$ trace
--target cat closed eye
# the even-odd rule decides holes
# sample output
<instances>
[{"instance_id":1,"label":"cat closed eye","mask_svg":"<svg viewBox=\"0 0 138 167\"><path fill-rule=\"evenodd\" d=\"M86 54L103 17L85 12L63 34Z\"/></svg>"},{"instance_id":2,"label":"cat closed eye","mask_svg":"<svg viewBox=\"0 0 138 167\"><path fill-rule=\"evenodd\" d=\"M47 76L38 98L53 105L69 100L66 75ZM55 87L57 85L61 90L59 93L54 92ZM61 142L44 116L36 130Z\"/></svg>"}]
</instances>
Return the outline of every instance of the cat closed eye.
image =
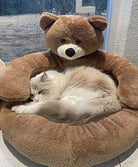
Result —
<instances>
[{"instance_id":1,"label":"cat closed eye","mask_svg":"<svg viewBox=\"0 0 138 167\"><path fill-rule=\"evenodd\" d=\"M41 90L37 93L40 94L44 93L43 92L43 90Z\"/></svg>"},{"instance_id":2,"label":"cat closed eye","mask_svg":"<svg viewBox=\"0 0 138 167\"><path fill-rule=\"evenodd\" d=\"M31 93L29 98L32 99L34 97L33 93L32 95Z\"/></svg>"}]
</instances>

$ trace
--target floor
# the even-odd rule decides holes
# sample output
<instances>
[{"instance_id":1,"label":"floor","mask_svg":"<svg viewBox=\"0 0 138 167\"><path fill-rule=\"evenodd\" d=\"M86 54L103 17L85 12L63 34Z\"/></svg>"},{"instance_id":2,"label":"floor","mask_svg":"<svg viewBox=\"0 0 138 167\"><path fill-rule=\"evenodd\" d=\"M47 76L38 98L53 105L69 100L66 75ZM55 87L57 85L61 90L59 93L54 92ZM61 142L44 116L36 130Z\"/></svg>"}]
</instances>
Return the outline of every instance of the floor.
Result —
<instances>
[{"instance_id":1,"label":"floor","mask_svg":"<svg viewBox=\"0 0 138 167\"><path fill-rule=\"evenodd\" d=\"M47 167L33 162L23 156L18 152L9 144L3 139L1 131L0 132L0 167ZM115 158L109 161L99 165L93 166L94 167L138 167L138 141L135 145L126 152Z\"/></svg>"}]
</instances>

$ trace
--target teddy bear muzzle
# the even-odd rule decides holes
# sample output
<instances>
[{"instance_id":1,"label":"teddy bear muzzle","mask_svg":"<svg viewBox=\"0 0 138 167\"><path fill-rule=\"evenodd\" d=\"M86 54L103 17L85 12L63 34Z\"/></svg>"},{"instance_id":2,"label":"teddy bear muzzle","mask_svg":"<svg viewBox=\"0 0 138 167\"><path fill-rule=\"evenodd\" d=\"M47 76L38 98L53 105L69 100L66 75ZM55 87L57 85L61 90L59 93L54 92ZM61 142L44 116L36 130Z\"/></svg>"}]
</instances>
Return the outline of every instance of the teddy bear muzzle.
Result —
<instances>
[{"instance_id":1,"label":"teddy bear muzzle","mask_svg":"<svg viewBox=\"0 0 138 167\"><path fill-rule=\"evenodd\" d=\"M66 58L67 59L71 60L81 57L85 55L85 50L81 47L77 45L73 44L69 43L71 44L65 44L58 47L57 51L59 56L62 57Z\"/></svg>"}]
</instances>

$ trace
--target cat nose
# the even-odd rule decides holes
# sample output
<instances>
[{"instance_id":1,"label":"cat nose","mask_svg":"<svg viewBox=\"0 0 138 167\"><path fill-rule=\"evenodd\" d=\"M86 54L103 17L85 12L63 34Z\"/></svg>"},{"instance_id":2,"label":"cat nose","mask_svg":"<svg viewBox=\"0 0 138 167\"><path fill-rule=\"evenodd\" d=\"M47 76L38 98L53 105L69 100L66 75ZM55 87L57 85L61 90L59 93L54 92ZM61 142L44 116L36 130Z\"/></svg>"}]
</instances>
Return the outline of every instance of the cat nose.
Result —
<instances>
[{"instance_id":1,"label":"cat nose","mask_svg":"<svg viewBox=\"0 0 138 167\"><path fill-rule=\"evenodd\" d=\"M35 102L39 102L39 100L37 99L35 99Z\"/></svg>"},{"instance_id":2,"label":"cat nose","mask_svg":"<svg viewBox=\"0 0 138 167\"><path fill-rule=\"evenodd\" d=\"M68 48L65 52L67 56L71 57L75 54L75 50L72 48Z\"/></svg>"}]
</instances>

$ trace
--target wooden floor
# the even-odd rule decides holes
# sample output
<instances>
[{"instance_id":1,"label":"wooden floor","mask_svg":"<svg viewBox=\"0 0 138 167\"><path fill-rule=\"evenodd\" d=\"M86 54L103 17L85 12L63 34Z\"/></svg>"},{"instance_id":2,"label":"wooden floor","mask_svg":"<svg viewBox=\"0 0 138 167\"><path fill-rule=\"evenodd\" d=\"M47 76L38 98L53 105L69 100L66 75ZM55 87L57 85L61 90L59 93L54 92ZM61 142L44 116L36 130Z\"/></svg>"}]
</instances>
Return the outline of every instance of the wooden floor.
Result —
<instances>
[{"instance_id":1,"label":"wooden floor","mask_svg":"<svg viewBox=\"0 0 138 167\"><path fill-rule=\"evenodd\" d=\"M3 139L1 131L0 132L0 167L45 167L47 166L40 165L33 162L29 160L23 156L18 152L10 145ZM138 167L138 141L135 145L126 152L115 158L109 161L99 165L93 166L94 167Z\"/></svg>"}]
</instances>

